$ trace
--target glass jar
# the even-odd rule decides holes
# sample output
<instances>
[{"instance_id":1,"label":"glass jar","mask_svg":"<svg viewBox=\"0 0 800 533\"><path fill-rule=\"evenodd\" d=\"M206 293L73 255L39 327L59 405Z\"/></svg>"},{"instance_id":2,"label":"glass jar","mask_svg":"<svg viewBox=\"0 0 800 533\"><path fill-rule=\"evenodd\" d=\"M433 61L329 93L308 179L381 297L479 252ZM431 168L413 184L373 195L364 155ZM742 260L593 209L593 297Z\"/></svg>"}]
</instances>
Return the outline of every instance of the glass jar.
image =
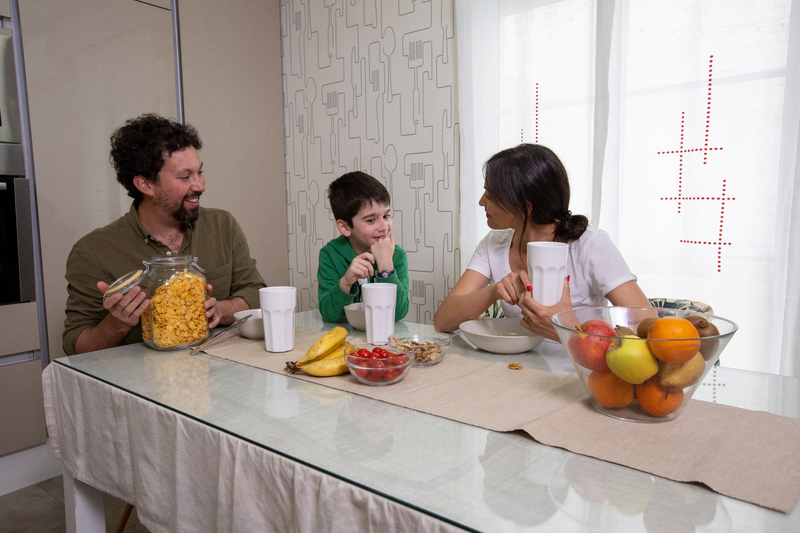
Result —
<instances>
[{"instance_id":1,"label":"glass jar","mask_svg":"<svg viewBox=\"0 0 800 533\"><path fill-rule=\"evenodd\" d=\"M142 336L145 343L157 349L167 350L186 348L206 339L209 331L204 304L206 300L206 279L202 269L195 264L197 259L187 254L173 256L153 256L150 261L143 261L146 269L138 283L151 303L141 316Z\"/></svg>"}]
</instances>

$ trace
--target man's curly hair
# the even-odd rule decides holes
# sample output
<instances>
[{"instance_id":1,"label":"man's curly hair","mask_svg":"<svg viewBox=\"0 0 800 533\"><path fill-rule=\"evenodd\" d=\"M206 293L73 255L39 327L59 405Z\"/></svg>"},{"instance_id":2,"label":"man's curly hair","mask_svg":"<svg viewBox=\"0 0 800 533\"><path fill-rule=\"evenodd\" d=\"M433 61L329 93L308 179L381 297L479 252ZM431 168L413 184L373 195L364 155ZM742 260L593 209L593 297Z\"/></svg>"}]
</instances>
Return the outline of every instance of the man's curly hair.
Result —
<instances>
[{"instance_id":1,"label":"man's curly hair","mask_svg":"<svg viewBox=\"0 0 800 533\"><path fill-rule=\"evenodd\" d=\"M135 176L142 176L152 183L158 183L158 175L164 164L164 157L191 146L198 150L202 148L202 142L195 128L188 124L181 124L174 120L165 118L153 113L149 113L130 119L112 134L111 141L110 161L117 174L117 181L124 186L137 205L144 198L133 182Z\"/></svg>"}]
</instances>

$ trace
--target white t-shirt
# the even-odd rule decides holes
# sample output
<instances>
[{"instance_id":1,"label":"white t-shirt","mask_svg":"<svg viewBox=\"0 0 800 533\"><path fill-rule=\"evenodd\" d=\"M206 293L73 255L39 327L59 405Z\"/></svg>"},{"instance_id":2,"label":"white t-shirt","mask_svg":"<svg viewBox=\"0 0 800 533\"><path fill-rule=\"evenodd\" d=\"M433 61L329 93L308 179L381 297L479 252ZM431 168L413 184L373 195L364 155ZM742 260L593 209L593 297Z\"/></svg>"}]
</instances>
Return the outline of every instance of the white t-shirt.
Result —
<instances>
[{"instance_id":1,"label":"white t-shirt","mask_svg":"<svg viewBox=\"0 0 800 533\"><path fill-rule=\"evenodd\" d=\"M570 290L573 309L603 306L608 305L605 295L626 282L636 280L619 251L605 231L589 225L586 230L578 240L570 242L567 263L567 273L570 277ZM514 233L513 229L490 231L479 244L467 268L482 274L491 280L498 281L511 273L509 258L509 251ZM503 309L506 317L522 318L521 308L502 302Z\"/></svg>"}]
</instances>

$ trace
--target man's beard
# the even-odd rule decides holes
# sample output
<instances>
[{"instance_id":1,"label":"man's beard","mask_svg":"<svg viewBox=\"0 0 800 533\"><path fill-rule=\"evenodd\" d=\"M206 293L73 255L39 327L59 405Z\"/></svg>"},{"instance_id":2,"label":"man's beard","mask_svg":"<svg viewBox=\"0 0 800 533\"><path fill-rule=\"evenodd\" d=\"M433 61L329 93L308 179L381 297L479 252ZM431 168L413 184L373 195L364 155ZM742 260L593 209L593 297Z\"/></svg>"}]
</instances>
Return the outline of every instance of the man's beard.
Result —
<instances>
[{"instance_id":1,"label":"man's beard","mask_svg":"<svg viewBox=\"0 0 800 533\"><path fill-rule=\"evenodd\" d=\"M184 225L188 225L198 220L200 213L198 204L196 208L190 210L185 207L184 201L190 198L199 198L201 194L188 194L179 201L177 205L170 203L168 199L158 191L154 198L156 205L169 213L174 220Z\"/></svg>"},{"instance_id":2,"label":"man's beard","mask_svg":"<svg viewBox=\"0 0 800 533\"><path fill-rule=\"evenodd\" d=\"M187 210L182 202L178 209L172 212L171 215L173 219L184 225L188 225L198 220L200 213L198 204L196 208L191 211ZM189 196L184 199L190 198Z\"/></svg>"}]
</instances>

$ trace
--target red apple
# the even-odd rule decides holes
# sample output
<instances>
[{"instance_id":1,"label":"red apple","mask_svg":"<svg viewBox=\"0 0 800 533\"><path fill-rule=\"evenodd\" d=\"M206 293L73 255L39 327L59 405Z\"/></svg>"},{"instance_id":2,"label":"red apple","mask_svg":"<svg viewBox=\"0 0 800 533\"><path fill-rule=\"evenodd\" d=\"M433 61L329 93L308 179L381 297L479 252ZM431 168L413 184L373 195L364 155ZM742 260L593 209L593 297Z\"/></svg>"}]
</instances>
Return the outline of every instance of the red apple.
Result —
<instances>
[{"instance_id":1,"label":"red apple","mask_svg":"<svg viewBox=\"0 0 800 533\"><path fill-rule=\"evenodd\" d=\"M573 333L568 343L569 350L575 360L579 365L594 371L602 372L609 371L606 359L606 353L613 339L607 337L617 337L615 331L611 325L601 319L592 319L583 323L577 328L579 332L592 334ZM596 335L602 335L606 337L601 337Z\"/></svg>"}]
</instances>

